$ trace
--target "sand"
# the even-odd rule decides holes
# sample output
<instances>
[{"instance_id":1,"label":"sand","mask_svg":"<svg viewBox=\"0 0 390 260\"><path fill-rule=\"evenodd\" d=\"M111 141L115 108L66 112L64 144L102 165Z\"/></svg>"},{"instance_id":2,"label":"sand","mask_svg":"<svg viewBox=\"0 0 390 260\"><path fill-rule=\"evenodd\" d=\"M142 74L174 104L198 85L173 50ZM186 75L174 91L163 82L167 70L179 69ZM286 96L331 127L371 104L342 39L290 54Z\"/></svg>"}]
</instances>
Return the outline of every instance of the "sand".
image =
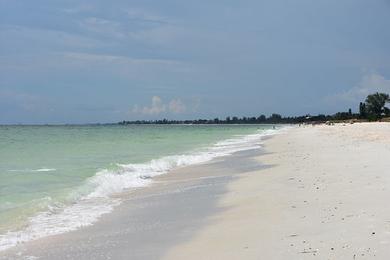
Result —
<instances>
[{"instance_id":1,"label":"sand","mask_svg":"<svg viewBox=\"0 0 390 260\"><path fill-rule=\"evenodd\" d=\"M24 244L0 254L0 258L9 259L29 258L50 259L287 259L390 259L390 169L390 123L363 123L346 125L294 127L264 141L264 151L250 151L236 154L207 164L183 168L158 178L153 186L124 195L127 200L112 213L105 215L96 225L61 235L49 237Z\"/></svg>"},{"instance_id":2,"label":"sand","mask_svg":"<svg viewBox=\"0 0 390 260\"><path fill-rule=\"evenodd\" d=\"M104 215L95 225L82 228L76 231L48 237L25 243L6 251L0 252L0 259L117 259L161 259L169 249L184 241L189 241L198 230L207 225L208 216L214 215L220 211L216 204L219 199L227 192L226 188L228 183L238 179L241 174L262 168L261 164L251 158L258 156L262 151L249 151L240 153L205 164L178 169L154 179L154 184L149 187L130 191L119 196L125 201L111 213Z\"/></svg>"},{"instance_id":3,"label":"sand","mask_svg":"<svg viewBox=\"0 0 390 260\"><path fill-rule=\"evenodd\" d=\"M165 259L390 259L390 124L381 123L307 127L292 129L285 133L268 140L266 144L267 155L257 158L269 168L247 173L228 185L228 193L218 202L218 206L227 209L209 218L209 225L198 232L191 241L177 245L165 255Z\"/></svg>"}]
</instances>

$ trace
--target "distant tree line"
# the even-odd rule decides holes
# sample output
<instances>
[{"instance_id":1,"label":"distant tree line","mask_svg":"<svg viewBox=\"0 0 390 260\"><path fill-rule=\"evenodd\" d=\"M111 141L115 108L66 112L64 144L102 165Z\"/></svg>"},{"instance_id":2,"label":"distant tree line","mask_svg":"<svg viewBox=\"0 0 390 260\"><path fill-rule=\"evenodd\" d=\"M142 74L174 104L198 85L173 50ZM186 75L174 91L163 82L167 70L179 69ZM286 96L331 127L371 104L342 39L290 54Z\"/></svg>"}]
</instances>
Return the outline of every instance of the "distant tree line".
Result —
<instances>
[{"instance_id":1,"label":"distant tree line","mask_svg":"<svg viewBox=\"0 0 390 260\"><path fill-rule=\"evenodd\" d=\"M315 116L309 115L290 117L285 117L275 113L267 117L266 115L261 115L257 117L245 117L229 116L224 119L217 118L211 119L179 120L170 120L166 119L158 120L147 120L123 121L118 123L122 125L135 124L285 124L308 123L334 121L353 120L351 119L374 121L379 120L385 117L390 117L390 109L386 107L386 103L390 102L389 95L384 93L375 93L367 96L364 102L360 102L359 107L359 113L352 113L351 108L346 112L338 112L332 115L319 114Z\"/></svg>"}]
</instances>

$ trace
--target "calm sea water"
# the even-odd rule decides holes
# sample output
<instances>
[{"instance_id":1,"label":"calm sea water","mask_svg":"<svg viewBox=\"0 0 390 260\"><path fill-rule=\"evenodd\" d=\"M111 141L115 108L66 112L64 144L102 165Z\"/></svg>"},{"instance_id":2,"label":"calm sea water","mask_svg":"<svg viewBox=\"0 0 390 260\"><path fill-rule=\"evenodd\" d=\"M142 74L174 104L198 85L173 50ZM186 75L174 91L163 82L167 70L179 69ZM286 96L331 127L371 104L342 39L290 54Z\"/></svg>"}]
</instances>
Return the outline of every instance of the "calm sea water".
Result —
<instances>
[{"instance_id":1,"label":"calm sea water","mask_svg":"<svg viewBox=\"0 0 390 260\"><path fill-rule=\"evenodd\" d=\"M262 135L273 126L261 125L168 125L151 125L109 126L0 126L0 250L18 243L50 234L60 233L93 223L102 214L107 212L121 202L111 196L128 188L142 187L149 184L154 176L168 172L172 168L203 162L241 150L256 148Z\"/></svg>"}]
</instances>

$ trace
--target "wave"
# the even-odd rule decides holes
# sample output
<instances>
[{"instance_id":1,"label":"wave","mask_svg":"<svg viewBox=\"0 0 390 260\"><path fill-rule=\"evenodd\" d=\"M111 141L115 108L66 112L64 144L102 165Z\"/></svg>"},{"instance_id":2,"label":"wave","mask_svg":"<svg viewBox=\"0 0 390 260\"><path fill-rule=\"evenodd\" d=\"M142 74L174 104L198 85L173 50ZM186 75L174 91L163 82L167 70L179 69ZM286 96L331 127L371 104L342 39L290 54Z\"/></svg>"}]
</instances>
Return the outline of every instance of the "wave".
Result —
<instances>
[{"instance_id":1,"label":"wave","mask_svg":"<svg viewBox=\"0 0 390 260\"><path fill-rule=\"evenodd\" d=\"M49 235L53 235L75 230L82 227L91 225L98 220L101 215L111 212L114 208L122 202L119 198L112 196L130 188L137 188L144 187L152 183L153 177L164 174L175 168L208 162L219 157L230 155L236 152L260 148L262 140L264 136L272 135L278 130L262 130L261 132L254 134L242 136L236 136L233 138L218 142L210 147L185 154L168 156L153 160L146 163L134 164L117 164L114 169L103 169L85 181L86 182L70 196L72 202L70 206L59 203L50 203L47 211L38 214L30 218L27 226L24 230L18 231L11 231L5 234L0 235L0 251L24 242L44 237ZM56 170L54 169L43 168L38 170L43 171Z\"/></svg>"},{"instance_id":2,"label":"wave","mask_svg":"<svg viewBox=\"0 0 390 260\"><path fill-rule=\"evenodd\" d=\"M56 169L52 168L43 168L34 170L31 171L40 172L47 172L56 171Z\"/></svg>"},{"instance_id":3,"label":"wave","mask_svg":"<svg viewBox=\"0 0 390 260\"><path fill-rule=\"evenodd\" d=\"M38 169L23 169L21 170L13 169L7 171L11 172L50 172L58 170L54 168L40 168Z\"/></svg>"}]
</instances>

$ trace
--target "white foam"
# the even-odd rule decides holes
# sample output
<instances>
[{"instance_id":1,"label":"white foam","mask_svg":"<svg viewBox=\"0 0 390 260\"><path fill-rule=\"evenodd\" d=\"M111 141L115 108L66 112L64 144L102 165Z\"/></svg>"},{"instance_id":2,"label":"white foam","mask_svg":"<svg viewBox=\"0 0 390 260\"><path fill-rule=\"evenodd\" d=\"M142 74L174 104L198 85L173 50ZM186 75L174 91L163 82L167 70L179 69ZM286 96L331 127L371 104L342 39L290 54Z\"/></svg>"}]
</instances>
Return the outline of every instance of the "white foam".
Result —
<instances>
[{"instance_id":1,"label":"white foam","mask_svg":"<svg viewBox=\"0 0 390 260\"><path fill-rule=\"evenodd\" d=\"M92 225L103 214L111 212L115 206L119 205L120 201L115 199L99 200L87 200L83 199L76 203L67 207L55 206L51 206L49 210L41 213L31 218L30 218L28 226L22 231L15 231L9 232L0 236L0 251L17 245L21 243L33 240L52 235L59 234L75 230L81 227Z\"/></svg>"},{"instance_id":2,"label":"white foam","mask_svg":"<svg viewBox=\"0 0 390 260\"><path fill-rule=\"evenodd\" d=\"M19 170L15 169L9 170L7 171L14 172L50 172L58 170L54 168L40 168L38 169L25 169Z\"/></svg>"},{"instance_id":3,"label":"white foam","mask_svg":"<svg viewBox=\"0 0 390 260\"><path fill-rule=\"evenodd\" d=\"M187 154L168 156L153 160L147 163L141 164L118 164L116 169L111 170L107 169L102 170L96 173L96 175L88 179L83 187L71 196L75 203L69 206L59 205L52 205L49 210L30 218L28 225L24 230L9 232L0 236L0 251L27 241L36 239L50 235L58 234L70 231L75 230L81 227L90 225L97 221L101 215L111 212L115 206L119 205L121 201L117 198L113 198L112 195L122 192L126 189L144 187L151 183L153 177L167 173L174 168L203 163L210 161L218 157L230 155L236 152L261 148L261 139L265 136L275 134L275 130L264 130L256 134L241 136L219 142L210 147ZM82 190L88 190L93 191L85 195L82 195ZM50 171L55 169L43 168L37 170L44 171Z\"/></svg>"},{"instance_id":4,"label":"white foam","mask_svg":"<svg viewBox=\"0 0 390 260\"><path fill-rule=\"evenodd\" d=\"M40 168L42 169L37 169L32 171L39 172L47 172L56 171L56 169L52 168Z\"/></svg>"}]
</instances>

